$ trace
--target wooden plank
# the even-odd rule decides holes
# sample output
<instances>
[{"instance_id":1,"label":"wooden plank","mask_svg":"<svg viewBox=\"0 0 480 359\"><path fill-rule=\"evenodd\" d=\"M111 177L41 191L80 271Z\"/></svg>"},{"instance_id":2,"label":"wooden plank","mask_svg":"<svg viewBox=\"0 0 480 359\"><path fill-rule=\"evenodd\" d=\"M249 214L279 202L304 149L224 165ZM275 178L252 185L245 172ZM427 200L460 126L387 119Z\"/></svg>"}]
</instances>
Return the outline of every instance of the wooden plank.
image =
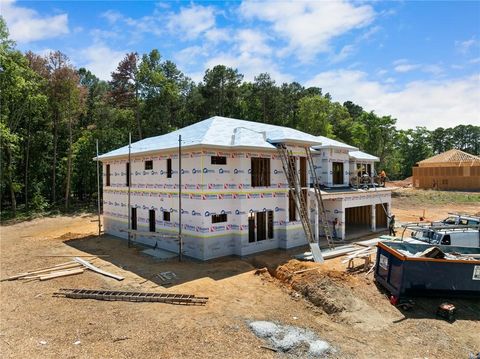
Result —
<instances>
[{"instance_id":1,"label":"wooden plank","mask_svg":"<svg viewBox=\"0 0 480 359\"><path fill-rule=\"evenodd\" d=\"M314 267L300 270L294 272L294 274L299 274L314 270L316 270L320 269L320 266L316 266L318 267Z\"/></svg>"},{"instance_id":2,"label":"wooden plank","mask_svg":"<svg viewBox=\"0 0 480 359\"><path fill-rule=\"evenodd\" d=\"M45 275L39 276L39 279L42 281L60 277L68 276L73 275L80 274L84 272L84 268L80 268L78 269L69 270L65 271L61 271Z\"/></svg>"},{"instance_id":3,"label":"wooden plank","mask_svg":"<svg viewBox=\"0 0 480 359\"><path fill-rule=\"evenodd\" d=\"M2 279L1 281L5 281L7 280L9 281L36 274L45 273L61 269L65 269L77 267L79 266L79 264L74 262L67 262L69 263L61 264L56 266L38 270L21 273L18 274L7 278Z\"/></svg>"},{"instance_id":4,"label":"wooden plank","mask_svg":"<svg viewBox=\"0 0 480 359\"><path fill-rule=\"evenodd\" d=\"M345 247L339 248L331 250L327 250L323 251L323 255L324 259L329 259L344 255L345 254L351 252L355 249L353 246L347 246Z\"/></svg>"},{"instance_id":5,"label":"wooden plank","mask_svg":"<svg viewBox=\"0 0 480 359\"><path fill-rule=\"evenodd\" d=\"M363 246L361 247L366 247L377 244L379 242L386 240L384 237L383 239L381 235L380 237L368 240L361 241L355 242L352 244Z\"/></svg>"},{"instance_id":6,"label":"wooden plank","mask_svg":"<svg viewBox=\"0 0 480 359\"><path fill-rule=\"evenodd\" d=\"M75 257L74 260L75 262L79 263L89 269L100 274L113 278L120 281L124 279L124 277L113 274L102 270L96 267L90 263L89 262L77 257Z\"/></svg>"},{"instance_id":7,"label":"wooden plank","mask_svg":"<svg viewBox=\"0 0 480 359\"><path fill-rule=\"evenodd\" d=\"M35 257L73 257L71 258L76 257L108 257L111 255L82 255L72 254L70 255L38 255Z\"/></svg>"}]
</instances>

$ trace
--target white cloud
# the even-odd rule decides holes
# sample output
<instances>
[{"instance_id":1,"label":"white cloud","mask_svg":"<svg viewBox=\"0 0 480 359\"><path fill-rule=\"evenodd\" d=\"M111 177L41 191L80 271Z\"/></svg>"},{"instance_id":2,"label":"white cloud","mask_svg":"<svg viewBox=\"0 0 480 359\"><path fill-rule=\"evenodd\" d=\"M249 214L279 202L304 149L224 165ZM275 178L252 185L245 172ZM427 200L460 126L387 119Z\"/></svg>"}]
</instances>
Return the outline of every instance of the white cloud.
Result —
<instances>
[{"instance_id":1,"label":"white cloud","mask_svg":"<svg viewBox=\"0 0 480 359\"><path fill-rule=\"evenodd\" d=\"M231 37L228 29L222 28L212 28L204 32L205 39L212 44L216 44L220 42L227 42L231 40Z\"/></svg>"},{"instance_id":2,"label":"white cloud","mask_svg":"<svg viewBox=\"0 0 480 359\"><path fill-rule=\"evenodd\" d=\"M230 54L221 54L208 60L205 65L205 69L212 68L216 65L223 65L238 69L240 73L244 75L244 80L249 81L253 81L254 77L262 73L268 72L272 78L279 84L286 82L290 82L293 80L292 76L286 74L279 70L277 65L267 58L253 55L247 52L243 52L235 56Z\"/></svg>"},{"instance_id":3,"label":"white cloud","mask_svg":"<svg viewBox=\"0 0 480 359\"><path fill-rule=\"evenodd\" d=\"M252 54L260 54L264 55L272 53L272 49L266 44L267 38L264 34L250 29L244 29L238 31L236 35L236 40L238 48L241 53L246 52Z\"/></svg>"},{"instance_id":4,"label":"white cloud","mask_svg":"<svg viewBox=\"0 0 480 359\"><path fill-rule=\"evenodd\" d=\"M394 67L394 69L396 72L403 73L410 72L419 68L421 66L417 64L410 64L406 63L404 64L400 64Z\"/></svg>"},{"instance_id":5,"label":"white cloud","mask_svg":"<svg viewBox=\"0 0 480 359\"><path fill-rule=\"evenodd\" d=\"M383 84L376 81L368 80L366 72L343 70L337 70L320 73L311 80L307 82L306 86L317 86L322 88L324 92L328 92L333 95L334 100L342 102L350 100L362 106L367 111L373 110L380 115L391 115L398 120L397 124L400 129L412 128L416 126L425 126L431 129L439 127L450 127L462 124L480 124L480 73L463 78L434 81L415 81L408 83L402 88L389 84Z\"/></svg>"},{"instance_id":6,"label":"white cloud","mask_svg":"<svg viewBox=\"0 0 480 359\"><path fill-rule=\"evenodd\" d=\"M111 72L115 70L119 62L124 58L127 51L120 51L114 50L102 43L98 43L79 51L77 60L80 66L85 67L101 79L107 81L111 80Z\"/></svg>"},{"instance_id":7,"label":"white cloud","mask_svg":"<svg viewBox=\"0 0 480 359\"><path fill-rule=\"evenodd\" d=\"M203 47L199 46L190 46L178 51L174 54L175 59L180 67L184 67L193 64L197 63L199 58L208 54L204 51L206 51Z\"/></svg>"},{"instance_id":8,"label":"white cloud","mask_svg":"<svg viewBox=\"0 0 480 359\"><path fill-rule=\"evenodd\" d=\"M353 45L345 45L340 51L339 53L332 56L330 62L333 63L338 63L343 61L350 56L355 52L355 46Z\"/></svg>"},{"instance_id":9,"label":"white cloud","mask_svg":"<svg viewBox=\"0 0 480 359\"><path fill-rule=\"evenodd\" d=\"M458 51L463 54L465 55L469 53L471 49L475 47L480 45L480 41L479 41L474 37L471 38L471 39L463 41L455 41L455 45Z\"/></svg>"},{"instance_id":10,"label":"white cloud","mask_svg":"<svg viewBox=\"0 0 480 359\"><path fill-rule=\"evenodd\" d=\"M197 5L192 4L190 7L182 7L179 13L172 14L169 19L167 25L170 31L181 36L189 40L195 39L200 35L215 27L215 16L214 7Z\"/></svg>"},{"instance_id":11,"label":"white cloud","mask_svg":"<svg viewBox=\"0 0 480 359\"><path fill-rule=\"evenodd\" d=\"M111 25L116 23L120 20L125 18L124 17L120 12L113 10L109 10L99 15L102 17L106 19Z\"/></svg>"},{"instance_id":12,"label":"white cloud","mask_svg":"<svg viewBox=\"0 0 480 359\"><path fill-rule=\"evenodd\" d=\"M445 72L442 66L434 64L418 64L420 63L412 64L408 60L404 59L400 59L393 62L394 66L394 70L399 73L404 73L411 72L417 70L437 76L441 75Z\"/></svg>"},{"instance_id":13,"label":"white cloud","mask_svg":"<svg viewBox=\"0 0 480 359\"><path fill-rule=\"evenodd\" d=\"M295 53L300 60L305 61L311 60L316 54L329 51L331 40L354 29L363 27L371 23L376 15L370 4L357 6L343 1L313 1L309 2L285 1L280 2L272 1L265 2L249 1L243 1L240 7L241 14L248 19L256 19L269 22L274 33L288 43L287 47L279 54L285 54Z\"/></svg>"},{"instance_id":14,"label":"white cloud","mask_svg":"<svg viewBox=\"0 0 480 359\"><path fill-rule=\"evenodd\" d=\"M24 43L58 37L69 33L68 22L68 16L66 13L52 16L41 16L37 11L24 7L20 7L12 0L3 0L0 2L1 8L1 14L4 18L7 24L12 39L20 43Z\"/></svg>"}]
</instances>

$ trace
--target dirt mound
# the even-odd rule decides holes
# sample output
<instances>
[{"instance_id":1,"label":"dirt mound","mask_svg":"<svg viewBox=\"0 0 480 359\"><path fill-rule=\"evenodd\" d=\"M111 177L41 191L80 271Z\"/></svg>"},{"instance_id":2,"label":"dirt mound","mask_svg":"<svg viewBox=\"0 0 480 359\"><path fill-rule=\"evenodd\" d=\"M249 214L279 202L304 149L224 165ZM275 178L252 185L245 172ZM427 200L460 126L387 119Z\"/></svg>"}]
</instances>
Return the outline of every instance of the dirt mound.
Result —
<instances>
[{"instance_id":1,"label":"dirt mound","mask_svg":"<svg viewBox=\"0 0 480 359\"><path fill-rule=\"evenodd\" d=\"M377 309L378 299L385 301L377 292L373 296L371 292L365 290L367 279L341 271L330 269L327 264L320 265L316 263L302 262L295 260L291 260L270 273L276 280L296 293L300 294L311 303L330 316L333 321L344 323L356 327L380 330L390 323L386 315Z\"/></svg>"},{"instance_id":2,"label":"dirt mound","mask_svg":"<svg viewBox=\"0 0 480 359\"><path fill-rule=\"evenodd\" d=\"M321 308L328 314L339 313L345 311L353 311L359 309L358 303L355 300L350 287L346 284L351 281L347 274L333 270L324 270L320 267L316 270L295 274L296 271L308 269L319 265L317 264L305 263L295 260L291 260L286 264L279 267L271 274L276 278L289 286L294 290L300 293L305 297L313 304Z\"/></svg>"},{"instance_id":3,"label":"dirt mound","mask_svg":"<svg viewBox=\"0 0 480 359\"><path fill-rule=\"evenodd\" d=\"M402 180L390 181L389 181L385 183L386 187L401 187L403 188L412 187L412 181L413 177L411 176Z\"/></svg>"}]
</instances>

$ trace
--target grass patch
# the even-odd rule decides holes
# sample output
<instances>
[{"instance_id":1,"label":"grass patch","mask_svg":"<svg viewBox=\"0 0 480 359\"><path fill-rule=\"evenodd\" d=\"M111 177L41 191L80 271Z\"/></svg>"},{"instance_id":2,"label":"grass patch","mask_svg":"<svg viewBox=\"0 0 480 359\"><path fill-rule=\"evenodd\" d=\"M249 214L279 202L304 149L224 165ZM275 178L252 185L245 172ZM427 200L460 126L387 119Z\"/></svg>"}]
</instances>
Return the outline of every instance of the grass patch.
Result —
<instances>
[{"instance_id":1,"label":"grass patch","mask_svg":"<svg viewBox=\"0 0 480 359\"><path fill-rule=\"evenodd\" d=\"M480 193L476 192L439 191L435 190L421 190L411 189L409 190L398 190L392 192L392 198L414 204L437 204L460 203L470 204L479 203L480 205Z\"/></svg>"}]
</instances>

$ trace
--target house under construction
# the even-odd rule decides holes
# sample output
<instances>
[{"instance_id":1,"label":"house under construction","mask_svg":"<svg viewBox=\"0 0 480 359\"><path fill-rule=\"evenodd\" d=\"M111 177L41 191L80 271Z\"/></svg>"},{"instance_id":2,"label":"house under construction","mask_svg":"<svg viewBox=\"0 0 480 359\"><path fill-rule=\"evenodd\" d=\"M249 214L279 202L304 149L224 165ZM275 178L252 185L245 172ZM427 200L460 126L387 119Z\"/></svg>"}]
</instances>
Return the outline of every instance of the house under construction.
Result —
<instances>
[{"instance_id":1,"label":"house under construction","mask_svg":"<svg viewBox=\"0 0 480 359\"><path fill-rule=\"evenodd\" d=\"M390 189L353 189L349 187L350 177L357 174L358 166L372 169L376 158L345 144L284 127L221 117L213 117L182 129L160 136L145 139L107 153L98 157L103 164L103 188L104 228L106 233L126 238L129 221L132 230L138 231L137 241L179 253L178 237L160 238L140 235L147 232L178 233L181 222L183 254L203 260L229 255L245 255L276 248L289 248L320 240L320 235L330 238L332 223L336 217L338 221L337 233L341 239L387 228L387 213L390 207ZM179 136L181 136L181 164L179 168Z\"/></svg>"},{"instance_id":2,"label":"house under construction","mask_svg":"<svg viewBox=\"0 0 480 359\"><path fill-rule=\"evenodd\" d=\"M467 190L480 191L480 157L455 149L453 149L426 159L417 163L417 166L413 167L413 176L412 180L414 188L446 190Z\"/></svg>"}]
</instances>

